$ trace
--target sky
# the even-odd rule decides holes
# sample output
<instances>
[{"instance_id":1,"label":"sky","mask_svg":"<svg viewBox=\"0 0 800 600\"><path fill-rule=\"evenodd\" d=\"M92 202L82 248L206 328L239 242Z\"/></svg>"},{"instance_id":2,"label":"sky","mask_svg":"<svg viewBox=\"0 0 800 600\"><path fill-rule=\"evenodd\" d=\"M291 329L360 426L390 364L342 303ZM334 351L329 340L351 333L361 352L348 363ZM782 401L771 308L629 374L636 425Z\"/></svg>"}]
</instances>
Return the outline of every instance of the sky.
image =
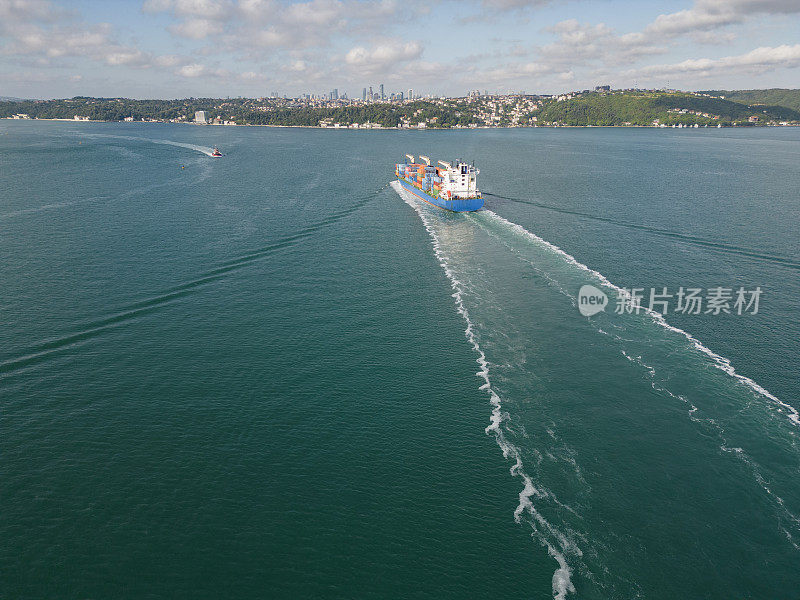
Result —
<instances>
[{"instance_id":1,"label":"sky","mask_svg":"<svg viewBox=\"0 0 800 600\"><path fill-rule=\"evenodd\" d=\"M416 94L459 96L476 89L492 92L558 93L602 86L693 90L800 87L800 0L374 0L0 0L0 97L57 98L77 96L164 98L326 94L333 89L360 99L363 87L384 85L387 93L414 89Z\"/></svg>"}]
</instances>

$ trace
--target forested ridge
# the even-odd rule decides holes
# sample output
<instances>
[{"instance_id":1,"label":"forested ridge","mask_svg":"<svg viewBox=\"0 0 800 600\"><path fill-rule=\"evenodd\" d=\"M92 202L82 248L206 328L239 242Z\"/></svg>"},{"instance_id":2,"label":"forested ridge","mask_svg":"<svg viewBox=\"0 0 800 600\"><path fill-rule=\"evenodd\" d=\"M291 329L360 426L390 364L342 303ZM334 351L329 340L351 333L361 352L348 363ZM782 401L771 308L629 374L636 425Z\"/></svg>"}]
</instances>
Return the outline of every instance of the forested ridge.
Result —
<instances>
[{"instance_id":1,"label":"forested ridge","mask_svg":"<svg viewBox=\"0 0 800 600\"><path fill-rule=\"evenodd\" d=\"M800 90L762 90L687 92L625 90L621 91L587 91L555 96L519 95L492 95L464 98L438 98L401 102L314 101L282 98L236 99L193 98L172 100L146 100L80 97L52 100L0 101L0 117L12 117L20 114L42 119L72 119L77 116L100 121L144 120L151 121L192 122L196 111L205 111L207 118L222 123L244 125L301 126L357 126L450 128L454 127L555 125L562 126L589 126L754 125L800 123Z\"/></svg>"}]
</instances>

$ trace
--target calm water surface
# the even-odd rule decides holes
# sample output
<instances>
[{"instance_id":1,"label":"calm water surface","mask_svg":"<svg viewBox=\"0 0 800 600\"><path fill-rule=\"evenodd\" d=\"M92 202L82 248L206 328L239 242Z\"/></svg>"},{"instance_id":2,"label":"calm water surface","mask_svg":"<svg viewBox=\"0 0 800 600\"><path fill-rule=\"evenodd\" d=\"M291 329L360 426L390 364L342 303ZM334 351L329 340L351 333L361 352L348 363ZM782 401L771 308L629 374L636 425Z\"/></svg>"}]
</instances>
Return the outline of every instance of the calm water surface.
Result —
<instances>
[{"instance_id":1,"label":"calm water surface","mask_svg":"<svg viewBox=\"0 0 800 600\"><path fill-rule=\"evenodd\" d=\"M1 437L0 598L797 598L800 585L800 377L800 235L800 129L650 130L343 131L4 121L0 125L0 351ZM460 216L423 206L389 186L393 164L407 152L477 161L488 210ZM679 315L615 314L616 287L762 288L759 314ZM577 311L578 288L592 284L610 296L610 309L587 319ZM215 144L226 154L221 160L207 156Z\"/></svg>"}]
</instances>

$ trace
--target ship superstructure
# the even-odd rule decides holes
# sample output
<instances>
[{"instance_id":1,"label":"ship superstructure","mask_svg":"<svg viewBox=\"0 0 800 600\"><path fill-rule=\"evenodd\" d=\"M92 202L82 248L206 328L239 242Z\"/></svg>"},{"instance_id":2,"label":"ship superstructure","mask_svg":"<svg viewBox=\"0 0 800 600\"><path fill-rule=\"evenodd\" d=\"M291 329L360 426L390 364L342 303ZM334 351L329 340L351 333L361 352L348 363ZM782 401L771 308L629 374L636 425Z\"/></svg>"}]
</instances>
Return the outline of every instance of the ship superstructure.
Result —
<instances>
[{"instance_id":1,"label":"ship superstructure","mask_svg":"<svg viewBox=\"0 0 800 600\"><path fill-rule=\"evenodd\" d=\"M475 166L460 159L452 162L438 161L437 166L432 165L429 157L420 155L419 162L414 161L414 155L406 154L407 162L396 164L396 176L403 187L425 202L444 209L459 212L474 211L483 207L483 198L477 187L477 176L480 172Z\"/></svg>"}]
</instances>

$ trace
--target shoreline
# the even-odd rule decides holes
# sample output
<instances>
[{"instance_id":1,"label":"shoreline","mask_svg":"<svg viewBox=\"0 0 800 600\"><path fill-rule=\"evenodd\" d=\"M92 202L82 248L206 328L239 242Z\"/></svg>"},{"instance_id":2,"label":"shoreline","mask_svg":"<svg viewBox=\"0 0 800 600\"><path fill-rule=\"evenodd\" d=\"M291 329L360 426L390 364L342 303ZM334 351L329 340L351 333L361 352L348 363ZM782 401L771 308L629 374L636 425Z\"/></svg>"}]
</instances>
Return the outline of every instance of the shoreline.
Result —
<instances>
[{"instance_id":1,"label":"shoreline","mask_svg":"<svg viewBox=\"0 0 800 600\"><path fill-rule=\"evenodd\" d=\"M526 129L544 128L549 129L603 129L607 128L622 129L738 129L800 127L800 124L771 125L765 124L714 126L703 126L685 125L681 127L674 126L634 125L537 125L515 126L501 126L491 127L487 126L451 128L436 127L416 128L376 127L360 127L356 128L347 126L338 127L325 127L309 125L236 124L229 125L217 124L204 124L189 122L152 121L115 121L83 119L79 120L64 118L32 118L22 119L11 117L0 117L0 121L37 121L79 123L130 124L192 125L206 127L257 127L280 128L323 129L342 131L458 131L485 130Z\"/></svg>"}]
</instances>

